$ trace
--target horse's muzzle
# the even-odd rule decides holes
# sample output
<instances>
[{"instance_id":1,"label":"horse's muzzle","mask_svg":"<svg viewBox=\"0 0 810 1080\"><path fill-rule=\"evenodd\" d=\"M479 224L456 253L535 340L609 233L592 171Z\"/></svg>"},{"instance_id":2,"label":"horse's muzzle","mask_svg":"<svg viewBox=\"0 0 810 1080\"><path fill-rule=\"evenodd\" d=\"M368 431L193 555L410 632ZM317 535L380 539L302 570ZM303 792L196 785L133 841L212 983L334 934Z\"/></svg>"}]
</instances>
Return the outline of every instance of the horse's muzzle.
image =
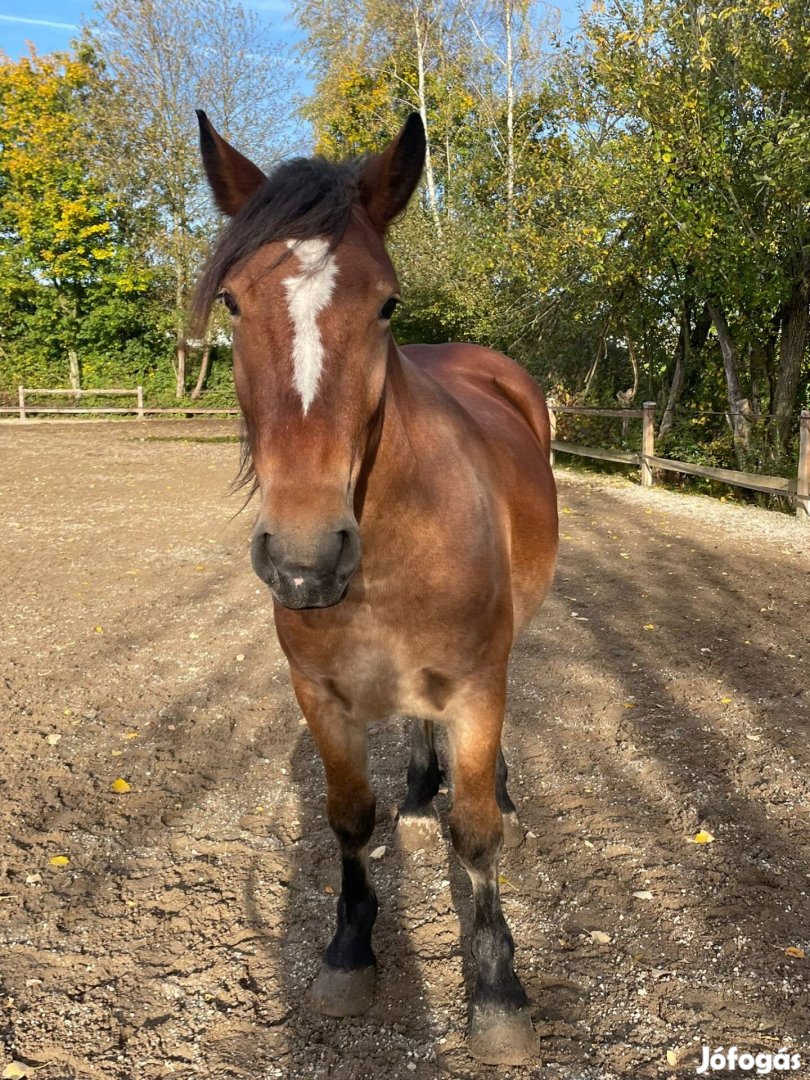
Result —
<instances>
[{"instance_id":1,"label":"horse's muzzle","mask_svg":"<svg viewBox=\"0 0 810 1080\"><path fill-rule=\"evenodd\" d=\"M313 540L309 539L305 549L284 540L283 534L258 531L254 534L251 547L251 560L255 572L270 588L277 601L287 609L321 608L335 605L344 598L351 577L360 562L361 546L359 531L355 525L337 531L325 533Z\"/></svg>"}]
</instances>

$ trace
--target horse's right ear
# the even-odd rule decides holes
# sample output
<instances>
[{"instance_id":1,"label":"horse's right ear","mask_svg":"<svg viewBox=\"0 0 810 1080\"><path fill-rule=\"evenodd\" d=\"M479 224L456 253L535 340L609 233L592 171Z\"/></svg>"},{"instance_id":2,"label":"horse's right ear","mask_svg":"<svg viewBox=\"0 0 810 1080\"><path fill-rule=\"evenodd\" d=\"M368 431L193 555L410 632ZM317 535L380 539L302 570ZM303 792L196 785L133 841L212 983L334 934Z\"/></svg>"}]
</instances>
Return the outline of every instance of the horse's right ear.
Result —
<instances>
[{"instance_id":1,"label":"horse's right ear","mask_svg":"<svg viewBox=\"0 0 810 1080\"><path fill-rule=\"evenodd\" d=\"M425 129L420 114L415 112L410 114L405 124L391 144L381 153L370 158L363 168L359 178L362 201L374 225L383 234L389 225L405 208L419 181L425 161L426 147Z\"/></svg>"},{"instance_id":2,"label":"horse's right ear","mask_svg":"<svg viewBox=\"0 0 810 1080\"><path fill-rule=\"evenodd\" d=\"M258 167L227 143L216 131L204 111L195 109L199 125L200 148L204 167L217 207L227 215L232 216L238 212L247 200L265 182L266 176Z\"/></svg>"}]
</instances>

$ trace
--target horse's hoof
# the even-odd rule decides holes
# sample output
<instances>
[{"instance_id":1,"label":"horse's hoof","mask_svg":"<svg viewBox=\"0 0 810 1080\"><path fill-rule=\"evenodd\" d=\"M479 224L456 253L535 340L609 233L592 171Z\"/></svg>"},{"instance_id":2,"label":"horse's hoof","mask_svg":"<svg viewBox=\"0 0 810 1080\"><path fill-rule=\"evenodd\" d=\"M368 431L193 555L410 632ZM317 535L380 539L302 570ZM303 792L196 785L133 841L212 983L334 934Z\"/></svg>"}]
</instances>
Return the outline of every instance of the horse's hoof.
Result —
<instances>
[{"instance_id":1,"label":"horse's hoof","mask_svg":"<svg viewBox=\"0 0 810 1080\"><path fill-rule=\"evenodd\" d=\"M519 1065L536 1056L537 1044L528 1009L524 1008L514 1012L509 1012L492 1008L482 1009L474 1008L468 1042L468 1050L475 1059L486 1065Z\"/></svg>"},{"instance_id":2,"label":"horse's hoof","mask_svg":"<svg viewBox=\"0 0 810 1080\"><path fill-rule=\"evenodd\" d=\"M364 1013L373 1005L376 969L372 966L356 970L347 971L331 968L324 962L310 990L309 999L312 1008L325 1015L336 1017L358 1016Z\"/></svg>"},{"instance_id":3,"label":"horse's hoof","mask_svg":"<svg viewBox=\"0 0 810 1080\"><path fill-rule=\"evenodd\" d=\"M430 812L418 815L408 814L400 814L397 819L395 833L395 838L398 845L403 851L411 853L421 849L434 849L440 842L440 832L439 821L435 812L431 807Z\"/></svg>"},{"instance_id":4,"label":"horse's hoof","mask_svg":"<svg viewBox=\"0 0 810 1080\"><path fill-rule=\"evenodd\" d=\"M515 811L503 815L503 843L504 849L513 849L518 847L524 842L525 836L523 828L519 821Z\"/></svg>"}]
</instances>

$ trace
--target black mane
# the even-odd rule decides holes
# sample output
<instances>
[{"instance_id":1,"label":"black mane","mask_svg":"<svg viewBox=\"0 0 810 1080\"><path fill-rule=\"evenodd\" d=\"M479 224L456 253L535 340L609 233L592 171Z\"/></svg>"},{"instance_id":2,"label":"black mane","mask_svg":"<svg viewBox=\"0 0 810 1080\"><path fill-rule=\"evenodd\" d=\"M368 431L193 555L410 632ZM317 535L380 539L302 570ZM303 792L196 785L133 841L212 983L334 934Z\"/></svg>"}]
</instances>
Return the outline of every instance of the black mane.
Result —
<instances>
[{"instance_id":1,"label":"black mane","mask_svg":"<svg viewBox=\"0 0 810 1080\"><path fill-rule=\"evenodd\" d=\"M224 277L235 264L267 243L282 239L312 239L322 237L335 244L348 226L352 206L358 197L358 179L364 158L335 163L319 157L293 159L276 167L262 185L225 227L203 270L196 292L194 304L194 325L201 329L207 319Z\"/></svg>"}]
</instances>

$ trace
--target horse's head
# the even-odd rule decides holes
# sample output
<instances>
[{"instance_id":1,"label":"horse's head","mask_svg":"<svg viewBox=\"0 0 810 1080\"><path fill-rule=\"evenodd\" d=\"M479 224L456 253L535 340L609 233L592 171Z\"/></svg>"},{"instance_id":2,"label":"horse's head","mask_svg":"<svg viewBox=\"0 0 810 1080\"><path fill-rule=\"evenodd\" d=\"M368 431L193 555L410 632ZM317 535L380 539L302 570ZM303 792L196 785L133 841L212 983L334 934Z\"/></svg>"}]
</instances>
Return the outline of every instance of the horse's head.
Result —
<instances>
[{"instance_id":1,"label":"horse's head","mask_svg":"<svg viewBox=\"0 0 810 1080\"><path fill-rule=\"evenodd\" d=\"M216 133L204 113L199 113L202 160L218 207L231 218L208 263L198 290L198 311L204 316L219 296L232 315L235 386L247 427L250 460L262 502L252 541L252 566L287 608L326 607L341 601L361 557L361 540L354 507L357 481L381 420L388 352L392 346L390 319L398 299L398 281L383 241L389 223L403 211L421 175L426 140L420 117L414 113L384 153L362 160L336 164L320 159L300 159L283 164L267 177Z\"/></svg>"}]
</instances>

